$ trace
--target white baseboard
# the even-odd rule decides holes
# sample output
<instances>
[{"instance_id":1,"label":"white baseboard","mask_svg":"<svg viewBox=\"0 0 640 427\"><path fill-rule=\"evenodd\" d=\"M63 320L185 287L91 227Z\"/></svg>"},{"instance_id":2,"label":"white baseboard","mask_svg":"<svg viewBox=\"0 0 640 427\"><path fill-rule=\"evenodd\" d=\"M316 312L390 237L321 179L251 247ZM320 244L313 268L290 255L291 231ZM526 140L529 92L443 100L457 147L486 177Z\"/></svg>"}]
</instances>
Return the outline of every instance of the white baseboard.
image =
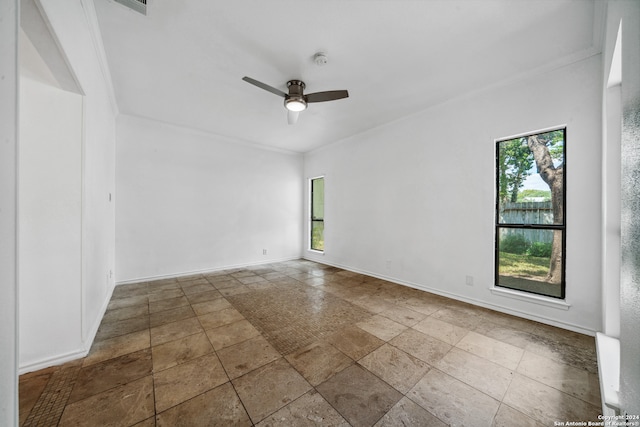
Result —
<instances>
[{"instance_id":1,"label":"white baseboard","mask_svg":"<svg viewBox=\"0 0 640 427\"><path fill-rule=\"evenodd\" d=\"M206 274L220 271L240 268L244 268L262 265L283 262L301 259L301 255L298 256L267 260L258 262L236 264L195 270L151 276L142 276L137 278L121 280L116 282L116 286L141 282L150 281L173 278L197 274Z\"/></svg>"},{"instance_id":2,"label":"white baseboard","mask_svg":"<svg viewBox=\"0 0 640 427\"><path fill-rule=\"evenodd\" d=\"M536 314L519 310L515 310L509 307L496 304L489 303L453 293L444 291L419 284L406 281L392 277L379 274L372 272L334 263L323 261L310 257L303 256L303 259L339 268L357 273L366 275L409 287L442 296L486 308L503 313L535 321L579 333L595 337L596 331L585 328L581 326L566 322L562 322Z\"/></svg>"},{"instance_id":3,"label":"white baseboard","mask_svg":"<svg viewBox=\"0 0 640 427\"><path fill-rule=\"evenodd\" d=\"M85 349L81 349L71 352L54 356L24 365L20 365L18 372L19 375L58 365L84 357L88 354L89 348Z\"/></svg>"}]
</instances>

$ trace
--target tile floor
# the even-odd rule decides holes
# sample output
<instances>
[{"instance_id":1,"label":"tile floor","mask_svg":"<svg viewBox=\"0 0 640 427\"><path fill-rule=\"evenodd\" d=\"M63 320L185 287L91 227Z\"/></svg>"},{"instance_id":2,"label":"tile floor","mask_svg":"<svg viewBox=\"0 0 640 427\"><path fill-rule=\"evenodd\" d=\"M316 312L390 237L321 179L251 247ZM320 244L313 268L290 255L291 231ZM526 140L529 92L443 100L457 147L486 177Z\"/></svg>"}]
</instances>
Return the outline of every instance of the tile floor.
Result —
<instances>
[{"instance_id":1,"label":"tile floor","mask_svg":"<svg viewBox=\"0 0 640 427\"><path fill-rule=\"evenodd\" d=\"M514 426L553 426L555 421L597 421L600 401L594 338L466 304L385 281L303 260L207 274L117 286L89 354L81 360L23 375L20 379L20 424L26 426L253 426Z\"/></svg>"}]
</instances>

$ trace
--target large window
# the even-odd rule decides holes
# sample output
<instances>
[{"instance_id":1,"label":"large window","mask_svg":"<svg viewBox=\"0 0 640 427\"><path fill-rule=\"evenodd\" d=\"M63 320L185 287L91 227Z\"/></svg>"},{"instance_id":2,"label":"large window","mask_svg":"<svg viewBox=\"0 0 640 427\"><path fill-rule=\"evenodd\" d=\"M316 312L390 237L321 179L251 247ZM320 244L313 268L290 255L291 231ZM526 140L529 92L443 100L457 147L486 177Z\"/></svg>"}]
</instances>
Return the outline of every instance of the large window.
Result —
<instances>
[{"instance_id":1,"label":"large window","mask_svg":"<svg viewBox=\"0 0 640 427\"><path fill-rule=\"evenodd\" d=\"M502 287L558 298L565 298L565 253L566 227L565 218L566 158L566 129L557 129L496 142L496 188L495 285Z\"/></svg>"},{"instance_id":2,"label":"large window","mask_svg":"<svg viewBox=\"0 0 640 427\"><path fill-rule=\"evenodd\" d=\"M310 222L310 248L313 250L324 251L324 177L310 179L310 192L311 196L310 211L311 215Z\"/></svg>"}]
</instances>

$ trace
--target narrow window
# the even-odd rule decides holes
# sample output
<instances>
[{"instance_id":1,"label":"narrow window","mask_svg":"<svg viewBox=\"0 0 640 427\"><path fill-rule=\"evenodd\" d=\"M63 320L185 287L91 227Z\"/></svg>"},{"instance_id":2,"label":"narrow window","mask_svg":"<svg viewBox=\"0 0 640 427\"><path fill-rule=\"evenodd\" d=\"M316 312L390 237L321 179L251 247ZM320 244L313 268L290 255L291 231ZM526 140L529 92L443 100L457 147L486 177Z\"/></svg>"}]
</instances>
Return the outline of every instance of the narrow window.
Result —
<instances>
[{"instance_id":1,"label":"narrow window","mask_svg":"<svg viewBox=\"0 0 640 427\"><path fill-rule=\"evenodd\" d=\"M565 243L566 239L565 204L566 184L565 173L566 129L559 129L496 142L496 188L495 285L502 287L558 298L565 298Z\"/></svg>"},{"instance_id":2,"label":"narrow window","mask_svg":"<svg viewBox=\"0 0 640 427\"><path fill-rule=\"evenodd\" d=\"M311 198L310 210L311 214L310 223L310 248L313 250L324 251L324 177L310 179L310 188Z\"/></svg>"}]
</instances>

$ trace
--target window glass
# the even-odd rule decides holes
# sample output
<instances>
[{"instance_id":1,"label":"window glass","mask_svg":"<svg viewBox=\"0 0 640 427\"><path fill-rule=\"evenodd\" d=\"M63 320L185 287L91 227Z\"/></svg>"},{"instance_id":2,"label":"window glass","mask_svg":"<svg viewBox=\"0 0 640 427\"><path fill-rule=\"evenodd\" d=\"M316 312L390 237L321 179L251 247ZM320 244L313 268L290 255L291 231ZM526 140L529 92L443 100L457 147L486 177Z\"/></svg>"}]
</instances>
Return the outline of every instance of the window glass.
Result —
<instances>
[{"instance_id":1,"label":"window glass","mask_svg":"<svg viewBox=\"0 0 640 427\"><path fill-rule=\"evenodd\" d=\"M315 178L311 180L311 204L310 209L311 213L310 240L310 248L314 250L323 251L324 249L324 178Z\"/></svg>"},{"instance_id":2,"label":"window glass","mask_svg":"<svg viewBox=\"0 0 640 427\"><path fill-rule=\"evenodd\" d=\"M565 244L565 157L566 135L565 128L496 142L496 272L495 277L496 285L513 289L560 298L564 298Z\"/></svg>"}]
</instances>

